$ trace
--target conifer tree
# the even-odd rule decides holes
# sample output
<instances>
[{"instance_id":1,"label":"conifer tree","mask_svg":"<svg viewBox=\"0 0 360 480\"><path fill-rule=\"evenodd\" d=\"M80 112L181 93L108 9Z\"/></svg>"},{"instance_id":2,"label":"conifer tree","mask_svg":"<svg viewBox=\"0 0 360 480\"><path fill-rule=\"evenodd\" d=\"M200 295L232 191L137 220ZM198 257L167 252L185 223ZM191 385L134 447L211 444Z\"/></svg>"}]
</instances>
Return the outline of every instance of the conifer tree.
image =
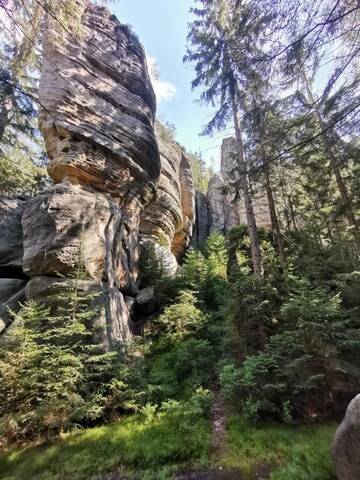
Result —
<instances>
[{"instance_id":1,"label":"conifer tree","mask_svg":"<svg viewBox=\"0 0 360 480\"><path fill-rule=\"evenodd\" d=\"M204 101L218 107L217 111L204 130L203 134L210 134L217 130L221 130L231 121L235 130L237 153L237 166L234 172L234 187L244 195L248 228L251 244L253 271L256 278L261 279L263 271L261 252L259 244L248 170L248 164L245 153L243 134L241 123L241 106L250 80L255 72L251 67L252 63L251 57L258 42L257 36L266 20L266 15L261 14L260 10L252 5L242 5L238 2L230 0L198 0L202 7L191 9L196 17L190 28L188 36L189 46L184 60L194 62L195 66L196 77L192 83L192 88L205 87L200 97Z\"/></svg>"}]
</instances>

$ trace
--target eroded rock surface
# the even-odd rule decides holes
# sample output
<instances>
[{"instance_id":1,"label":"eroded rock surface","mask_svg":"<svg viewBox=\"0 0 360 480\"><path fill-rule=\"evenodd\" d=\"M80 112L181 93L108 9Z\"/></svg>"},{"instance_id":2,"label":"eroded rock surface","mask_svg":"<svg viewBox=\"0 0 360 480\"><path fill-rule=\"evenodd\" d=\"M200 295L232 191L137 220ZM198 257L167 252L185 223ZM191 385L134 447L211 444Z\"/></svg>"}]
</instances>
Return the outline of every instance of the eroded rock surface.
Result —
<instances>
[{"instance_id":1,"label":"eroded rock surface","mask_svg":"<svg viewBox=\"0 0 360 480\"><path fill-rule=\"evenodd\" d=\"M156 198L141 214L140 225L140 231L144 241L152 241L155 246L155 252L166 273L171 275L175 273L177 264L176 260L181 258L190 242L195 214L195 191L189 162L181 148L169 137L165 129L161 124L157 124L156 132L159 146L161 165L161 171Z\"/></svg>"},{"instance_id":2,"label":"eroded rock surface","mask_svg":"<svg viewBox=\"0 0 360 480\"><path fill-rule=\"evenodd\" d=\"M360 478L360 400L360 393L351 401L346 411L344 419L337 430L334 438L332 450L333 458L336 468L337 480L354 480Z\"/></svg>"},{"instance_id":3,"label":"eroded rock surface","mask_svg":"<svg viewBox=\"0 0 360 480\"><path fill-rule=\"evenodd\" d=\"M137 38L126 25L122 25L106 8L88 4L87 8L79 6L83 26L80 39L76 42L73 38L66 35L62 42L57 39L63 33L54 19L48 19L43 44L44 59L39 92L41 104L45 107L40 113L39 122L45 141L50 160L49 173L56 183L68 178L93 187L97 190L109 192L118 198L121 205L135 207L146 202L158 178L160 170L157 144L153 128L156 105L155 95L148 74L144 50ZM60 68L55 69L54 64Z\"/></svg>"},{"instance_id":4,"label":"eroded rock surface","mask_svg":"<svg viewBox=\"0 0 360 480\"><path fill-rule=\"evenodd\" d=\"M131 336L131 322L128 303L123 295L135 297L137 293L138 232L140 211L146 207L154 195L160 172L160 159L153 125L156 106L155 97L148 73L145 54L140 42L127 26L123 25L105 8L79 0L76 13L82 20L81 32L66 33L53 18L46 18L43 42L43 63L39 94L42 107L39 117L39 123L50 160L48 170L56 185L27 203L22 219L24 238L24 270L32 279L26 288L27 298L41 298L47 302L59 289L59 284L68 289L80 264L88 279L82 280L85 293L94 289L98 291L101 307L97 316L108 337L101 342L111 344L113 340L128 340Z\"/></svg>"},{"instance_id":5,"label":"eroded rock surface","mask_svg":"<svg viewBox=\"0 0 360 480\"><path fill-rule=\"evenodd\" d=\"M17 269L21 272L22 267L23 247L23 234L21 222L21 219L26 200L22 198L10 198L2 196L0 198L0 273Z\"/></svg>"},{"instance_id":6,"label":"eroded rock surface","mask_svg":"<svg viewBox=\"0 0 360 480\"><path fill-rule=\"evenodd\" d=\"M193 234L191 240L191 246L197 249L202 247L207 238L209 234L209 208L207 200L205 194L199 191L196 191L195 198L195 222L193 230Z\"/></svg>"},{"instance_id":7,"label":"eroded rock surface","mask_svg":"<svg viewBox=\"0 0 360 480\"><path fill-rule=\"evenodd\" d=\"M193 246L200 246L204 239L204 236L216 232L224 234L236 225L243 224L247 224L247 219L244 199L241 190L237 192L234 186L234 180L239 178L240 174L236 159L236 150L235 139L231 137L223 140L221 152L221 174L215 175L209 181L207 193L205 199L198 191L196 210L197 214L195 228L195 237L193 241ZM257 227L268 229L272 228L267 196L265 189L259 184L253 182L251 186L252 190L254 211L257 223Z\"/></svg>"}]
</instances>

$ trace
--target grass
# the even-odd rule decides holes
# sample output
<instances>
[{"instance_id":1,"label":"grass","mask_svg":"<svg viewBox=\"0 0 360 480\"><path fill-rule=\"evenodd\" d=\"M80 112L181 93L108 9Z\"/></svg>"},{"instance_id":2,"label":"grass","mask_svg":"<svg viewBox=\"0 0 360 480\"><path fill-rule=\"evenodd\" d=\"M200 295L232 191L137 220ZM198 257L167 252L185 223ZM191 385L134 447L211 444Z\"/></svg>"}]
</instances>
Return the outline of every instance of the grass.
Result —
<instances>
[{"instance_id":1,"label":"grass","mask_svg":"<svg viewBox=\"0 0 360 480\"><path fill-rule=\"evenodd\" d=\"M11 452L0 458L0 480L82 480L121 467L124 473L131 474L131 478L135 478L135 471L139 479L152 478L159 480L170 478L172 472L188 462L206 463L209 448L210 428L208 421L200 418L189 426L171 417L157 418L147 423L142 416L134 416L109 425L85 430L81 433L71 434L62 439L44 447L29 448Z\"/></svg>"},{"instance_id":2,"label":"grass","mask_svg":"<svg viewBox=\"0 0 360 480\"><path fill-rule=\"evenodd\" d=\"M10 452L0 458L0 480L76 480L89 479L113 470L123 473L131 478L165 480L173 478L173 474L180 469L197 466L206 469L212 463L217 463L225 469L235 469L241 471L245 480L261 478L260 472L267 466L271 466L271 480L334 480L335 476L330 456L330 445L336 427L335 423L320 424L303 426L267 425L254 426L238 416L231 417L228 424L228 443L220 459L215 459L210 457L210 426L207 420L201 417L194 419L174 417L169 415L149 421L139 415L126 418L119 422L67 435L62 439L42 447L34 447Z\"/></svg>"},{"instance_id":3,"label":"grass","mask_svg":"<svg viewBox=\"0 0 360 480\"><path fill-rule=\"evenodd\" d=\"M230 468L236 468L243 472L245 478L253 479L253 473L257 465L265 464L272 465L271 480L332 480L336 479L331 459L330 450L331 443L336 427L336 423L317 424L301 426L287 426L282 424L253 426L237 415L229 419L228 428L228 445L226 451L220 461L222 466Z\"/></svg>"}]
</instances>

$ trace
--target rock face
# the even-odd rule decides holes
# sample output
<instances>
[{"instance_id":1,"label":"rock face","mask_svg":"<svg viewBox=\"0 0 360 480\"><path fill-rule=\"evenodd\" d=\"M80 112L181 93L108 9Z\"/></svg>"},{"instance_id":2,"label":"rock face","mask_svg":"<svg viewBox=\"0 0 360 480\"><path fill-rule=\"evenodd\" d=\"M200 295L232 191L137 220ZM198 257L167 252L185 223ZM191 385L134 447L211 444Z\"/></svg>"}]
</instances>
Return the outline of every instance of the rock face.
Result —
<instances>
[{"instance_id":1,"label":"rock face","mask_svg":"<svg viewBox=\"0 0 360 480\"><path fill-rule=\"evenodd\" d=\"M195 218L195 190L189 161L183 152L182 155L180 165L180 181L181 203L182 218L181 229L177 231L173 239L172 246L172 251L177 259L181 259L190 242L193 231L193 226Z\"/></svg>"},{"instance_id":2,"label":"rock face","mask_svg":"<svg viewBox=\"0 0 360 480\"><path fill-rule=\"evenodd\" d=\"M39 124L44 137L49 159L48 171L55 183L54 187L27 202L22 219L24 246L23 269L32 278L25 291L28 298L41 298L48 302L56 291L71 284L70 277L75 275L80 262L88 278L82 286L84 291L100 292L101 306L97 321L103 326L108 340L102 339L103 344L127 340L131 337L131 318L125 295L135 297L137 293L138 232L140 213L153 198L160 172L160 159L153 125L156 105L154 92L149 78L144 51L136 36L104 8L79 0L76 14L81 18L82 28L78 37L65 33L53 18L46 19L43 43L43 63L39 94L42 107L39 117Z\"/></svg>"},{"instance_id":3,"label":"rock face","mask_svg":"<svg viewBox=\"0 0 360 480\"><path fill-rule=\"evenodd\" d=\"M13 318L10 312L10 310L15 312L18 306L19 302L24 301L25 297L25 286L26 282L24 279L4 278L0 278L0 335L11 323Z\"/></svg>"},{"instance_id":4,"label":"rock face","mask_svg":"<svg viewBox=\"0 0 360 480\"><path fill-rule=\"evenodd\" d=\"M150 242L165 271L174 275L191 237L195 214L195 194L190 165L185 153L160 124L154 129L156 101L148 73L144 51L136 36L103 7L93 5L86 0L76 0L74 15L81 19L80 31L65 32L53 17L47 18L44 25L43 46L43 60L39 94L41 107L39 122L49 158L48 171L54 182L52 187L29 200L5 199L0 205L0 332L8 325L7 306L14 306L21 297L39 299L55 308L59 293L70 288L80 267L82 274L78 287L85 293L96 293L96 323L104 328L100 340L109 349L113 341L128 341L141 327L138 322L157 306L153 293L147 301L144 291L139 292L138 271L139 245Z\"/></svg>"},{"instance_id":5,"label":"rock face","mask_svg":"<svg viewBox=\"0 0 360 480\"><path fill-rule=\"evenodd\" d=\"M332 450L333 458L336 468L337 480L354 480L360 478L360 458L359 454L360 448L360 393L351 401L346 411L345 416L336 433L334 438Z\"/></svg>"},{"instance_id":6,"label":"rock face","mask_svg":"<svg viewBox=\"0 0 360 480\"><path fill-rule=\"evenodd\" d=\"M22 269L23 247L23 235L21 219L26 202L25 198L13 198L1 197L0 200L0 335L11 322L12 318L9 309L16 310L19 301L24 300L24 289L26 281L26 277L23 273Z\"/></svg>"},{"instance_id":7,"label":"rock face","mask_svg":"<svg viewBox=\"0 0 360 480\"><path fill-rule=\"evenodd\" d=\"M22 267L23 247L23 234L21 222L21 219L26 200L21 198L16 198L0 197L0 270L0 274L5 273L5 271L18 270L21 272Z\"/></svg>"},{"instance_id":8,"label":"rock face","mask_svg":"<svg viewBox=\"0 0 360 480\"><path fill-rule=\"evenodd\" d=\"M105 8L89 4L85 7L80 5L78 15L82 16L82 33L78 42L66 35L61 43L57 38L63 33L54 19L48 19L43 44L44 56L39 95L41 103L44 107L39 116L39 124L43 133L50 161L48 171L57 184L67 178L73 183L81 183L117 197L121 206L134 208L144 205L151 194L160 172L158 150L153 128L156 100L147 69L145 54L140 42L127 26L123 25ZM55 69L54 64L60 68Z\"/></svg>"},{"instance_id":9,"label":"rock face","mask_svg":"<svg viewBox=\"0 0 360 480\"><path fill-rule=\"evenodd\" d=\"M205 195L201 192L197 190L195 197L195 216L196 220L194 225L193 234L191 240L191 246L198 249L202 247L208 236L209 232L209 208L207 200Z\"/></svg>"},{"instance_id":10,"label":"rock face","mask_svg":"<svg viewBox=\"0 0 360 480\"><path fill-rule=\"evenodd\" d=\"M231 137L223 140L221 151L221 175L214 175L209 181L206 199L197 193L197 206L196 204L197 218L195 228L195 235L198 235L201 240L208 235L214 232L225 233L235 226L241 224L247 224L246 210L243 197L238 195L232 185L234 178L239 176L238 168L236 162L235 143L235 139ZM260 185L252 184L254 211L258 227L268 229L272 228L267 196L265 191ZM194 239L193 245L199 245L200 243ZM207 228L205 225L207 221Z\"/></svg>"},{"instance_id":11,"label":"rock face","mask_svg":"<svg viewBox=\"0 0 360 480\"><path fill-rule=\"evenodd\" d=\"M189 243L191 238L195 214L195 191L189 162L181 148L170 138L165 128L161 124L157 124L156 132L159 146L161 165L161 173L156 198L141 214L140 221L140 232L144 242L151 241L155 246L155 252L165 271L170 274L174 274L177 267L176 259L180 259Z\"/></svg>"},{"instance_id":12,"label":"rock face","mask_svg":"<svg viewBox=\"0 0 360 480\"><path fill-rule=\"evenodd\" d=\"M236 145L235 138L231 137L223 139L221 150L221 169L222 177L226 186L228 187L228 194L230 199L228 216L230 225L233 226L234 221L244 224L247 224L245 203L243 198L241 197L234 203L235 192L231 187L232 180L242 174L237 167L236 156ZM259 184L255 181L251 185L253 200L254 211L258 228L272 229L272 227L266 190Z\"/></svg>"}]
</instances>

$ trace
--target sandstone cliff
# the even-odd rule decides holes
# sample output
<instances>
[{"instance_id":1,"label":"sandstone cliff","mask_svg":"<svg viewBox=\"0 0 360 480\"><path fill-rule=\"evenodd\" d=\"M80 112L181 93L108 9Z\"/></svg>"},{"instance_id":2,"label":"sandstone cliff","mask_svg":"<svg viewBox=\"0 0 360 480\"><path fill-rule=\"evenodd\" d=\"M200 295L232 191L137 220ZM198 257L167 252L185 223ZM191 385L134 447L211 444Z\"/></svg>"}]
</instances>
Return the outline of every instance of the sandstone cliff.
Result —
<instances>
[{"instance_id":1,"label":"sandstone cliff","mask_svg":"<svg viewBox=\"0 0 360 480\"><path fill-rule=\"evenodd\" d=\"M161 125L154 129L156 100L147 69L145 53L138 39L127 26L123 25L103 7L95 6L84 0L78 0L77 6L82 28L80 32L64 32L54 19L46 18L43 39L43 61L39 92L41 107L39 122L49 158L48 169L54 185L34 198L26 200L5 199L0 210L0 224L5 234L0 243L0 333L11 319L4 312L20 298L34 298L51 303L55 294L69 286L80 261L88 279L81 281L80 290L97 294L98 323L104 327L103 343L109 347L113 341L129 340L137 328L134 322L141 303L141 315L151 307L144 304L144 298L152 301L147 292L139 292L138 277L139 243L152 241L167 272L173 274L190 240L194 221L194 188L190 166L185 154L175 141L165 135Z\"/></svg>"},{"instance_id":2,"label":"sandstone cliff","mask_svg":"<svg viewBox=\"0 0 360 480\"><path fill-rule=\"evenodd\" d=\"M157 122L156 133L160 153L161 169L160 178L156 194L156 199L141 213L140 222L140 231L143 242L152 242L155 246L155 251L166 272L173 275L177 268L178 263L190 242L195 216L195 192L190 165L184 152L169 135L165 128Z\"/></svg>"},{"instance_id":3,"label":"sandstone cliff","mask_svg":"<svg viewBox=\"0 0 360 480\"><path fill-rule=\"evenodd\" d=\"M104 8L78 1L82 27L80 36L62 31L58 23L47 17L43 39L43 62L39 95L42 108L39 117L39 124L44 137L49 158L48 171L55 183L53 187L27 202L21 217L23 233L23 270L31 278L26 287L27 298L39 298L48 302L54 293L66 287L78 264L82 262L88 278L81 287L85 291L96 291L100 293L101 307L98 321L108 334L104 343L128 339L132 336L128 296L133 297L138 293L137 278L139 212L153 199L160 172L160 160L154 129L156 101L148 73L144 51L136 36Z\"/></svg>"}]
</instances>

